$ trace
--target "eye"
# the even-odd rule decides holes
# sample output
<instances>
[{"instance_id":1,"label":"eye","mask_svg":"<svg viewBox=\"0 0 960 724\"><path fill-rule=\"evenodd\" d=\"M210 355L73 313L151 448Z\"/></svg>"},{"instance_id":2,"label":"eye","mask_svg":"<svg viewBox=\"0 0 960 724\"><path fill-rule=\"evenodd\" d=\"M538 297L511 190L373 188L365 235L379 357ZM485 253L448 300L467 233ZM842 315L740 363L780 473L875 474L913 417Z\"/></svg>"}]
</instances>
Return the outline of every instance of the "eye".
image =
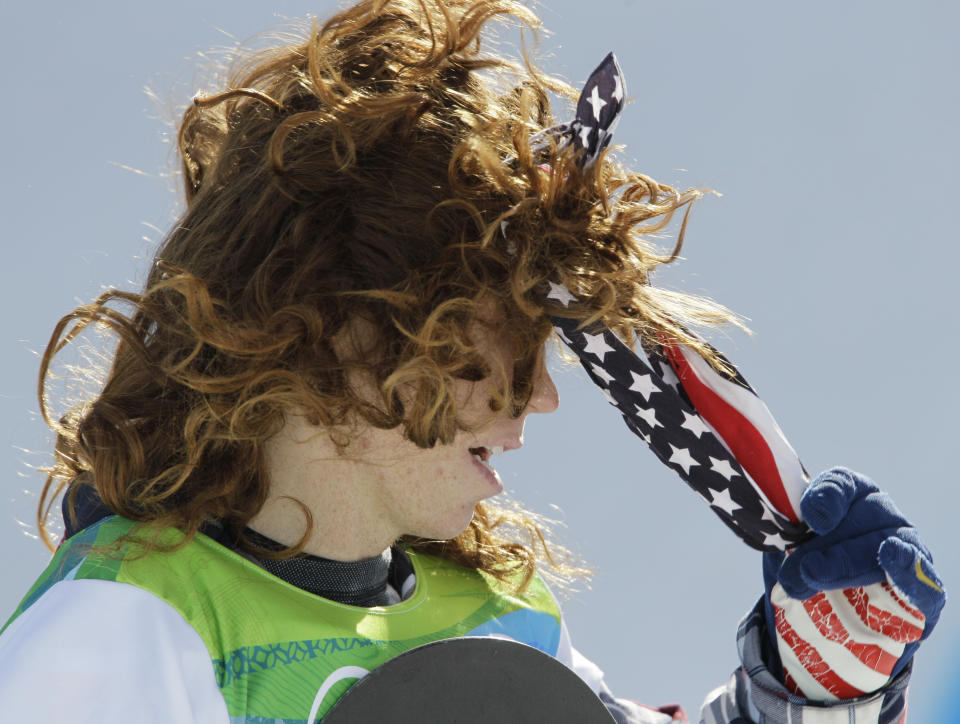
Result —
<instances>
[{"instance_id":1,"label":"eye","mask_svg":"<svg viewBox=\"0 0 960 724\"><path fill-rule=\"evenodd\" d=\"M486 379L489 374L489 370L483 365L475 363L471 363L466 366L456 375L458 379L462 379L466 381L477 382Z\"/></svg>"},{"instance_id":2,"label":"eye","mask_svg":"<svg viewBox=\"0 0 960 724\"><path fill-rule=\"evenodd\" d=\"M511 416L519 417L529 402L533 392L533 381L540 358L536 355L529 355L516 361L514 365L514 373L512 383L512 402Z\"/></svg>"}]
</instances>

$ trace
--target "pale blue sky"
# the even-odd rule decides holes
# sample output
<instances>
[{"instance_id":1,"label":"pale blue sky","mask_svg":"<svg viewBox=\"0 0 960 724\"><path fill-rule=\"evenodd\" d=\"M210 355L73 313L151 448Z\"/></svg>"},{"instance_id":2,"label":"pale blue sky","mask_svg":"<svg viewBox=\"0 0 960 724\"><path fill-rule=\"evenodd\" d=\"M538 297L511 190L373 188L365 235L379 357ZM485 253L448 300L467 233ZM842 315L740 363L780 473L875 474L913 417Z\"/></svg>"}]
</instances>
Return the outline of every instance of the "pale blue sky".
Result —
<instances>
[{"instance_id":1,"label":"pale blue sky","mask_svg":"<svg viewBox=\"0 0 960 724\"><path fill-rule=\"evenodd\" d=\"M579 84L609 49L618 53L632 97L617 132L623 158L637 169L671 185L713 187L724 195L705 199L693 210L683 260L657 278L660 283L713 296L748 317L757 337L734 334L718 343L758 388L811 472L839 462L871 474L920 528L948 585L960 586L960 564L950 532L960 497L954 463L959 395L951 365L957 357L955 201L960 103L956 5L939 2L748 2L609 0L591 3L552 0L540 13L553 34L542 41L543 66ZM327 16L334 3L221 1L0 3L0 62L6 70L0 127L6 146L0 183L7 261L2 272L4 374L0 380L0 460L7 484L0 498L0 541L9 552L0 597L0 618L12 610L48 556L14 521L31 521L41 477L26 466L43 464L51 440L36 417L36 359L58 317L108 286L138 287L156 242L173 220L180 199L172 191L166 119L198 89L197 54L309 13ZM723 682L736 665L735 624L762 589L758 555L742 546L683 484L642 446L578 369L556 371L562 402L556 414L529 421L525 448L504 457L500 472L516 497L567 522L562 537L597 569L593 585L565 605L574 643L603 668L614 692L652 704L680 701L693 715L707 690ZM920 651L911 699L912 721L931 721L960 637L950 605L936 634ZM148 85L161 95L159 107L142 92Z\"/></svg>"}]
</instances>

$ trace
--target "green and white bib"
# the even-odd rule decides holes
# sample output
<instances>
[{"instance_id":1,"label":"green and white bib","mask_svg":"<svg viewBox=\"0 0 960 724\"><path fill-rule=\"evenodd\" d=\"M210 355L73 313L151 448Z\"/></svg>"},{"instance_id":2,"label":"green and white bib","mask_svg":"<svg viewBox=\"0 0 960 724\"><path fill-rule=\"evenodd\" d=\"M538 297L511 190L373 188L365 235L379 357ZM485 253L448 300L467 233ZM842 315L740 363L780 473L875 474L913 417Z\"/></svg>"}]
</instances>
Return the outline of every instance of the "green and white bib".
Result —
<instances>
[{"instance_id":1,"label":"green and white bib","mask_svg":"<svg viewBox=\"0 0 960 724\"><path fill-rule=\"evenodd\" d=\"M288 584L202 534L172 554L155 551L145 555L135 543L125 544L114 552L103 550L132 528L132 521L113 516L77 534L63 545L3 629L11 625L56 583L72 580L96 580L130 584L157 597L177 611L204 642L231 722L312 722L323 715L363 673L414 647L448 637L502 635L556 656L561 636L560 613L552 595L537 578L523 594L512 593L510 587L483 573L465 569L437 557L408 551L416 577L416 588L406 600L388 607L360 608L323 599ZM183 534L171 529L162 536L163 543L176 543Z\"/></svg>"}]
</instances>

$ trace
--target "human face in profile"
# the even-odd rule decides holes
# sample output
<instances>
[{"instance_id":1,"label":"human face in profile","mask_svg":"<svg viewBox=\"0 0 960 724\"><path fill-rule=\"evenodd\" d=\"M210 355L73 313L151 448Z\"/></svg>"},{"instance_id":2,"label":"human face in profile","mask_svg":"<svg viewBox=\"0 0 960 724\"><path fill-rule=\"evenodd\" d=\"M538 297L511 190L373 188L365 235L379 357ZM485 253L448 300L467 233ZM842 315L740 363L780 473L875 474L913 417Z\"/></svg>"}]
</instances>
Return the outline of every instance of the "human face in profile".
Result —
<instances>
[{"instance_id":1,"label":"human face in profile","mask_svg":"<svg viewBox=\"0 0 960 724\"><path fill-rule=\"evenodd\" d=\"M402 427L384 430L364 423L355 431L346 450L338 451L329 438L328 431L310 424L303 415L289 415L281 431L264 445L271 486L269 499L250 527L283 543L295 543L303 533L303 512L292 500L299 500L310 510L313 520L312 534L305 551L337 560L354 560L375 555L404 535L436 540L455 538L470 524L477 503L504 490L495 468L497 456L522 447L526 418L532 413L550 413L558 407L558 393L541 354L532 378L531 396L518 415L504 409L493 413L490 402L496 375L478 381L456 380L454 392L461 427L452 442L423 449L405 437ZM516 356L493 319L471 325L469 333L490 369L503 368L509 385Z\"/></svg>"}]
</instances>

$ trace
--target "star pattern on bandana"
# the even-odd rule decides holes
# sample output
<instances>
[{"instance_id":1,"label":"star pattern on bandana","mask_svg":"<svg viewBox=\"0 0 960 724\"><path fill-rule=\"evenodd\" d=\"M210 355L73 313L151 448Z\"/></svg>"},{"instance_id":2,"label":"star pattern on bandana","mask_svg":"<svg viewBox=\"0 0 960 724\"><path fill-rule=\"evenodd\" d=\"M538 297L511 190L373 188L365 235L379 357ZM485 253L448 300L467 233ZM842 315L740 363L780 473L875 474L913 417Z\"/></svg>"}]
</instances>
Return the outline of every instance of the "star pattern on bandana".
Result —
<instances>
[{"instance_id":1,"label":"star pattern on bandana","mask_svg":"<svg viewBox=\"0 0 960 724\"><path fill-rule=\"evenodd\" d=\"M551 291L547 294L547 298L556 300L566 307L572 302L576 301L576 297L562 284L558 284L553 282L548 282Z\"/></svg>"},{"instance_id":2,"label":"star pattern on bandana","mask_svg":"<svg viewBox=\"0 0 960 724\"><path fill-rule=\"evenodd\" d=\"M576 355L605 398L620 412L629 429L642 439L666 466L677 473L746 544L761 550L781 550L806 538L810 532L803 523L792 521L772 510L764 494L714 429L697 410L662 347L647 348L643 359L601 324L582 330L578 320L551 316L557 334ZM550 146L549 136L559 149L572 147L582 168L590 167L610 143L626 101L626 84L614 53L609 53L589 76L579 96L574 120L537 132L530 140L531 151L542 152ZM545 297L568 310L577 303L577 297L562 283L550 282ZM734 381L754 392L734 369ZM747 468L755 461L745 458Z\"/></svg>"},{"instance_id":3,"label":"star pattern on bandana","mask_svg":"<svg viewBox=\"0 0 960 724\"><path fill-rule=\"evenodd\" d=\"M620 114L625 104L625 82L616 56L610 52L588 78L579 97L574 120L545 129L531 138L531 149L536 151L547 147L546 136L554 136L559 148L572 145L574 149L583 152L579 159L581 166L586 167L592 164L611 141L613 132L619 121Z\"/></svg>"},{"instance_id":4,"label":"star pattern on bandana","mask_svg":"<svg viewBox=\"0 0 960 724\"><path fill-rule=\"evenodd\" d=\"M699 415L693 414L686 411L682 411L685 419L681 426L691 431L695 436L700 437L702 434L710 432L710 428Z\"/></svg>"},{"instance_id":5,"label":"star pattern on bandana","mask_svg":"<svg viewBox=\"0 0 960 724\"><path fill-rule=\"evenodd\" d=\"M614 54L610 53L592 73L585 84L577 105L576 118L571 125L576 137L576 142L585 152L581 162L585 166L590 165L609 144L625 103L624 93L625 85L621 69Z\"/></svg>"},{"instance_id":6,"label":"star pattern on bandana","mask_svg":"<svg viewBox=\"0 0 960 724\"><path fill-rule=\"evenodd\" d=\"M613 347L610 346L605 342L603 333L594 335L584 333L583 335L586 341L584 348L585 352L597 356L602 363L606 354L613 351Z\"/></svg>"},{"instance_id":7,"label":"star pattern on bandana","mask_svg":"<svg viewBox=\"0 0 960 724\"><path fill-rule=\"evenodd\" d=\"M764 538L765 545L770 546L779 550L785 548L789 542L782 537L779 532L767 534Z\"/></svg>"},{"instance_id":8,"label":"star pattern on bandana","mask_svg":"<svg viewBox=\"0 0 960 724\"><path fill-rule=\"evenodd\" d=\"M644 421L651 429L662 425L656 420L656 412L651 408L639 407L634 413L635 417Z\"/></svg>"},{"instance_id":9,"label":"star pattern on bandana","mask_svg":"<svg viewBox=\"0 0 960 724\"><path fill-rule=\"evenodd\" d=\"M732 517L733 513L739 509L737 505L732 498L729 489L723 489L713 494L713 500L711 504L714 507L725 512Z\"/></svg>"},{"instance_id":10,"label":"star pattern on bandana","mask_svg":"<svg viewBox=\"0 0 960 724\"><path fill-rule=\"evenodd\" d=\"M593 115L596 120L600 120L600 113L603 107L609 102L600 97L598 85L594 85L588 100L593 109Z\"/></svg>"},{"instance_id":11,"label":"star pattern on bandana","mask_svg":"<svg viewBox=\"0 0 960 724\"><path fill-rule=\"evenodd\" d=\"M607 372L602 366L593 365L592 369L594 374L608 384L614 380L614 377Z\"/></svg>"},{"instance_id":12,"label":"star pattern on bandana","mask_svg":"<svg viewBox=\"0 0 960 724\"><path fill-rule=\"evenodd\" d=\"M578 330L579 320L555 318L551 319L557 332L578 358L591 379L601 390L605 398L618 409L629 428L643 440L665 465L674 471L709 504L721 520L749 545L760 550L781 550L806 538L808 531L804 524L792 522L773 512L750 478L710 426L690 404L678 379L662 356L647 348L645 358L632 350L610 331L600 326Z\"/></svg>"},{"instance_id":13,"label":"star pattern on bandana","mask_svg":"<svg viewBox=\"0 0 960 724\"><path fill-rule=\"evenodd\" d=\"M722 460L710 457L711 465L711 469L724 477L728 481L732 481L733 477L737 473L726 459Z\"/></svg>"},{"instance_id":14,"label":"star pattern on bandana","mask_svg":"<svg viewBox=\"0 0 960 724\"><path fill-rule=\"evenodd\" d=\"M672 451L669 462L682 468L685 474L689 475L691 466L700 464L690 455L689 450L682 448L677 448L671 444L669 446Z\"/></svg>"},{"instance_id":15,"label":"star pattern on bandana","mask_svg":"<svg viewBox=\"0 0 960 724\"><path fill-rule=\"evenodd\" d=\"M658 390L650 375L639 375L635 372L631 370L630 372L633 382L628 389L638 392L643 396L645 400L649 401L651 394Z\"/></svg>"}]
</instances>

